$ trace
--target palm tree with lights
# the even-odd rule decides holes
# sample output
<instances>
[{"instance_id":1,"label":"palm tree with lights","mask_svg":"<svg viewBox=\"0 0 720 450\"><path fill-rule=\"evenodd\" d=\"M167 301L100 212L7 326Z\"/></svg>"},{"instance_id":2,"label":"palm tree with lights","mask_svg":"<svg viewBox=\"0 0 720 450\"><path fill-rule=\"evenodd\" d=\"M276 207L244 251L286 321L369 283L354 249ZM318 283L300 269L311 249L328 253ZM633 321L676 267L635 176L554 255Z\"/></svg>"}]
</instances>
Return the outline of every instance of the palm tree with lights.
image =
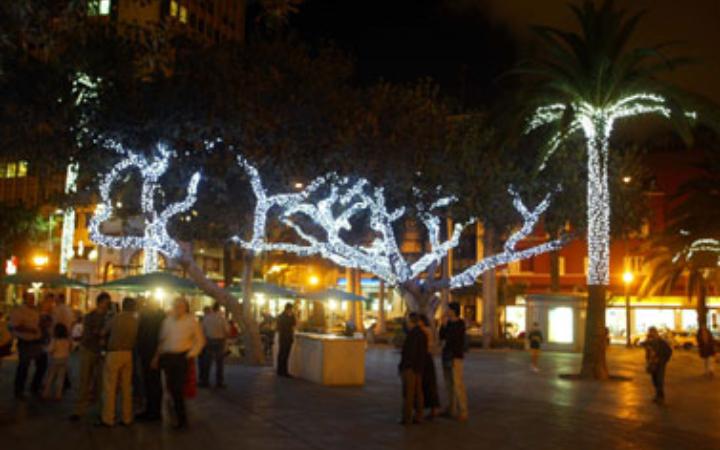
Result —
<instances>
[{"instance_id":1,"label":"palm tree with lights","mask_svg":"<svg viewBox=\"0 0 720 450\"><path fill-rule=\"evenodd\" d=\"M658 74L686 62L683 58L664 59L660 53L664 46L648 48L632 48L628 43L643 13L631 15L614 7L613 1L609 0L599 6L588 0L581 6L570 6L580 26L579 33L544 27L535 27L543 44L542 57L518 71L533 78L533 98L524 114L527 133L543 130L549 133L540 164L540 171L555 152L572 147L564 143L578 135L584 139L588 174L587 188L588 298L587 323L581 377L608 378L605 356L605 312L606 292L610 279L609 268L610 244L609 141L617 121L640 115L653 114L671 121L683 137L689 139L691 123L696 117L697 108L687 109L691 97L656 79Z\"/></svg>"}]
</instances>

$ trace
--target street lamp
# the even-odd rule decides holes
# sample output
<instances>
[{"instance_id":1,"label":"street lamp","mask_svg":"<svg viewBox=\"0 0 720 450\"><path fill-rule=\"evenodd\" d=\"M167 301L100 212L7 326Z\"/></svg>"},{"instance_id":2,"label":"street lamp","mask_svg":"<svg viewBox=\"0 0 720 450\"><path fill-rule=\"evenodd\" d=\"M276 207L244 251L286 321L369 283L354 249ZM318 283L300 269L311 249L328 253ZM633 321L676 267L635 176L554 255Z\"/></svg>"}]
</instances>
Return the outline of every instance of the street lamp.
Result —
<instances>
[{"instance_id":1,"label":"street lamp","mask_svg":"<svg viewBox=\"0 0 720 450\"><path fill-rule=\"evenodd\" d=\"M625 271L622 276L623 281L625 289L626 330L626 347L632 347L631 336L631 327L630 304L630 300L629 289L634 280L634 274L630 271Z\"/></svg>"}]
</instances>

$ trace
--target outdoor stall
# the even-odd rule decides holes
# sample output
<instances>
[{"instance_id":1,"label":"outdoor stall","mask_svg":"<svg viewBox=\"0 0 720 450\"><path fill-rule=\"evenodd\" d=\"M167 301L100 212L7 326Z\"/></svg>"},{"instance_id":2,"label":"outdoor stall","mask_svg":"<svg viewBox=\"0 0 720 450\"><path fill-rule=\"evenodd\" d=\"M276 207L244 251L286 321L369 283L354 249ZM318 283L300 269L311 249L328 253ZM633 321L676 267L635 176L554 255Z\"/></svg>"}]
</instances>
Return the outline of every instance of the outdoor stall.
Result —
<instances>
[{"instance_id":1,"label":"outdoor stall","mask_svg":"<svg viewBox=\"0 0 720 450\"><path fill-rule=\"evenodd\" d=\"M7 288L5 295L7 303L18 303L20 298L20 291L14 290L10 286L20 287L23 286L33 292L39 301L43 290L61 290L65 293L69 300L69 305L74 309L84 309L87 298L87 285L81 281L75 280L59 274L40 271L27 271L5 276L0 279L0 284ZM79 296L73 296L72 292L79 292Z\"/></svg>"}]
</instances>

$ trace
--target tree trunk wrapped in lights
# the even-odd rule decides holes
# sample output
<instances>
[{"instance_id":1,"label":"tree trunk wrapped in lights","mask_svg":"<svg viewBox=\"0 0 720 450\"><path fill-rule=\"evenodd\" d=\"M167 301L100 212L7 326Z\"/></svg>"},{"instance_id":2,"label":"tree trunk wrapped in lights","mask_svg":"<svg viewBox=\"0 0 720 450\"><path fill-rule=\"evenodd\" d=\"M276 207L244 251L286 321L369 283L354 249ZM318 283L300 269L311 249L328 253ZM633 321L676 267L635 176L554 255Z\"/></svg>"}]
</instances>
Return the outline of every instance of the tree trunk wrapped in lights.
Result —
<instances>
[{"instance_id":1,"label":"tree trunk wrapped in lights","mask_svg":"<svg viewBox=\"0 0 720 450\"><path fill-rule=\"evenodd\" d=\"M462 232L473 222L455 224L446 240L441 239L441 218L435 212L454 203L455 197L443 197L429 205L417 204L418 217L428 233L430 250L411 263L402 253L394 229L394 224L405 216L405 208L388 209L383 189L371 186L366 179L352 180L332 174L319 177L300 192L269 194L257 169L241 156L238 161L247 174L256 200L252 235L248 240L237 236L233 239L244 248L255 252L280 251L305 256L319 255L343 267L355 268L373 274L389 285L399 287L410 310L433 316L439 303L436 293L443 288L456 288L472 285L482 273L507 263L559 249L565 243L562 238L521 250L516 248L519 242L531 234L540 217L550 204L549 194L533 209L528 209L515 191L509 188L515 208L523 220L521 228L510 235L500 253L485 257L459 274L436 279L436 271L450 250L458 246ZM272 216L296 233L297 240L293 242L270 242L267 238L267 224ZM361 245L348 242L346 233L353 229L351 221L367 216L368 228L362 231L372 240L369 244Z\"/></svg>"}]
</instances>

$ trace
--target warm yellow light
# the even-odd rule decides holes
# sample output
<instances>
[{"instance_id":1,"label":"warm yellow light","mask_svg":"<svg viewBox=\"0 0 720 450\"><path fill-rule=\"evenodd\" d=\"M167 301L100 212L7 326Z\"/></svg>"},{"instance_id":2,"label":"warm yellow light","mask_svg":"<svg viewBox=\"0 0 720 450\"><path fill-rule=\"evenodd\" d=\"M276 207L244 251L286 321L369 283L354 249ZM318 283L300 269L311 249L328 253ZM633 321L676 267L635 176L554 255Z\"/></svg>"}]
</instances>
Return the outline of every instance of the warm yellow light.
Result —
<instances>
[{"instance_id":1,"label":"warm yellow light","mask_svg":"<svg viewBox=\"0 0 720 450\"><path fill-rule=\"evenodd\" d=\"M49 259L47 255L36 255L32 258L32 262L34 266L39 267L45 266L49 263Z\"/></svg>"},{"instance_id":2,"label":"warm yellow light","mask_svg":"<svg viewBox=\"0 0 720 450\"><path fill-rule=\"evenodd\" d=\"M348 302L344 301L341 304L341 308L343 311L347 311L348 307Z\"/></svg>"},{"instance_id":3,"label":"warm yellow light","mask_svg":"<svg viewBox=\"0 0 720 450\"><path fill-rule=\"evenodd\" d=\"M265 304L266 300L263 294L258 293L256 294L255 295L255 301L256 305L261 306L262 306Z\"/></svg>"},{"instance_id":4,"label":"warm yellow light","mask_svg":"<svg viewBox=\"0 0 720 450\"><path fill-rule=\"evenodd\" d=\"M160 288L156 288L153 293L155 298L159 301L163 302L162 301L166 298L166 293L164 289Z\"/></svg>"},{"instance_id":5,"label":"warm yellow light","mask_svg":"<svg viewBox=\"0 0 720 450\"><path fill-rule=\"evenodd\" d=\"M624 176L622 179L623 183L628 184L632 181L632 177L630 176Z\"/></svg>"},{"instance_id":6,"label":"warm yellow light","mask_svg":"<svg viewBox=\"0 0 720 450\"><path fill-rule=\"evenodd\" d=\"M272 274L277 273L283 270L288 266L284 264L274 264L268 269L267 274Z\"/></svg>"},{"instance_id":7,"label":"warm yellow light","mask_svg":"<svg viewBox=\"0 0 720 450\"><path fill-rule=\"evenodd\" d=\"M317 286L320 282L320 280L318 276L316 275L311 275L308 280L308 281L311 286Z\"/></svg>"},{"instance_id":8,"label":"warm yellow light","mask_svg":"<svg viewBox=\"0 0 720 450\"><path fill-rule=\"evenodd\" d=\"M328 309L332 310L330 311L334 311L338 308L338 304L336 300L332 299L331 298L328 302Z\"/></svg>"},{"instance_id":9,"label":"warm yellow light","mask_svg":"<svg viewBox=\"0 0 720 450\"><path fill-rule=\"evenodd\" d=\"M625 271L622 276L623 282L627 284L631 284L634 280L634 275L632 272L628 271Z\"/></svg>"}]
</instances>

